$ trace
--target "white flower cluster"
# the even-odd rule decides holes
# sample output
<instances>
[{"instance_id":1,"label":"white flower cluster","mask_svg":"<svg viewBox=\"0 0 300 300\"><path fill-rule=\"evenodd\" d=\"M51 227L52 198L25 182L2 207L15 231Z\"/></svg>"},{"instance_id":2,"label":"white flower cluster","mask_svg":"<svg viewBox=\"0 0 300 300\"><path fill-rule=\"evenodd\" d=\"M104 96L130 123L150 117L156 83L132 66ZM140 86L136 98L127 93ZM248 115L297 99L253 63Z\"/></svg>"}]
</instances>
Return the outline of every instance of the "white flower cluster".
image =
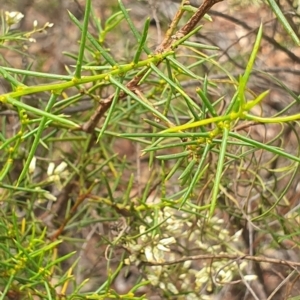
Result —
<instances>
[{"instance_id":1,"label":"white flower cluster","mask_svg":"<svg viewBox=\"0 0 300 300\"><path fill-rule=\"evenodd\" d=\"M33 34L38 33L42 33L47 34L47 29L48 29L54 26L54 23L46 22L42 27L38 27L38 22L39 21L35 20L33 22L33 30L24 34L24 36L28 38L29 42L34 43L36 42L35 38L32 37Z\"/></svg>"},{"instance_id":2,"label":"white flower cluster","mask_svg":"<svg viewBox=\"0 0 300 300\"><path fill-rule=\"evenodd\" d=\"M147 227L143 225L139 227L140 236L138 240L132 241L126 245L131 254L127 262L128 264L133 263L138 264L142 261L146 261L150 263L161 263L176 259L176 255L170 246L173 245L178 244L180 239L184 234L184 228L187 220L182 219L182 214L178 214L176 210L167 207L162 211L158 212L158 216L156 216L156 221L159 226L153 226L157 228L157 233L155 234L156 230L154 227L151 231L151 225L153 225L153 218L147 217L146 222L150 225ZM151 266L146 269L147 278L153 286L158 286L163 290L167 291L175 295L179 293L178 288L170 278L172 270L164 266ZM188 272L187 267L190 267L185 263L185 270L178 273L185 274Z\"/></svg>"},{"instance_id":3,"label":"white flower cluster","mask_svg":"<svg viewBox=\"0 0 300 300\"><path fill-rule=\"evenodd\" d=\"M20 21L24 16L21 12L16 11L12 11L10 12L6 11L5 14L5 19L6 23L10 28L13 25L15 25L19 23Z\"/></svg>"},{"instance_id":4,"label":"white flower cluster","mask_svg":"<svg viewBox=\"0 0 300 300\"><path fill-rule=\"evenodd\" d=\"M240 237L242 233L242 230L237 231L234 235L231 236L229 231L225 228L223 219L219 219L215 216L210 219L206 218L199 219L197 222L197 230L194 231L192 236L201 253L210 254L220 254L224 253L224 255L229 254L238 254L239 250L238 249L241 243ZM233 279L234 275L238 273L238 269L243 270L248 264L244 261L238 265L235 263L231 263L226 260L216 260L214 261L203 261L201 270L193 270L195 278L195 286L197 290L201 290L205 289L209 293L213 292L213 286L222 286L230 283ZM201 235L202 239L197 238Z\"/></svg>"},{"instance_id":5,"label":"white flower cluster","mask_svg":"<svg viewBox=\"0 0 300 300\"><path fill-rule=\"evenodd\" d=\"M69 173L67 169L67 163L63 161L57 166L52 162L49 163L47 171L47 179L43 182L41 183L42 187L44 185L54 184L55 188L60 191L63 187L63 181L68 177ZM31 161L29 167L29 173L33 179L35 174L36 168L37 158L34 156ZM43 193L43 198L44 198L51 201L55 201L56 197L47 191L46 193ZM37 190L40 190L40 187L38 187Z\"/></svg>"},{"instance_id":6,"label":"white flower cluster","mask_svg":"<svg viewBox=\"0 0 300 300\"><path fill-rule=\"evenodd\" d=\"M62 180L66 178L69 174L68 170L66 170L67 164L67 163L63 161L59 165L55 167L55 165L53 162L49 163L47 171L48 178L48 182L50 183L54 183L58 189L59 190L63 189L62 188Z\"/></svg>"},{"instance_id":7,"label":"white flower cluster","mask_svg":"<svg viewBox=\"0 0 300 300\"><path fill-rule=\"evenodd\" d=\"M128 264L133 263L138 266L141 261L154 264L175 261L183 256L187 256L183 249L192 249L197 251L197 254L222 254L222 251L227 254L238 253L241 231L236 232L234 235L230 235L229 231L225 228L223 220L216 217L210 218L194 214L181 212L171 208L167 207L151 217L147 217L145 221L150 225L143 225L139 227L139 238L126 243L126 247L131 254L126 262ZM185 290L185 299L211 299L209 295L205 296L206 292L213 293L213 286L221 286L231 282L238 271L244 269L247 264L242 262L239 266L235 263L231 263L227 260L209 261L204 260L191 262L187 260L184 263L171 265L155 265L147 267L144 272L151 284L171 294L176 295Z\"/></svg>"},{"instance_id":8,"label":"white flower cluster","mask_svg":"<svg viewBox=\"0 0 300 300\"><path fill-rule=\"evenodd\" d=\"M24 18L24 16L21 12L15 11L5 11L5 20L6 26L8 31L12 29L16 29L19 25L20 21ZM33 43L37 41L32 36L33 34L38 33L42 33L47 34L47 29L48 29L54 26L54 24L49 22L46 22L42 27L38 27L38 21L34 19L33 24L33 30L25 33L22 35L28 39L28 41Z\"/></svg>"},{"instance_id":9,"label":"white flower cluster","mask_svg":"<svg viewBox=\"0 0 300 300\"><path fill-rule=\"evenodd\" d=\"M154 227L151 231L151 224L153 225L153 217L147 217L145 221L150 225L146 227L147 226L141 225L139 228L139 238L136 242L132 242L127 245L132 255L129 257L130 261L135 262L140 258L141 254L143 254L143 260L148 262L161 263L176 258L170 253L172 253L169 246L173 244L178 243L178 238L184 235L184 227L186 223L186 220L180 219L176 210L166 207L163 211L159 211L156 217L157 229L157 231ZM156 234L153 232L157 232Z\"/></svg>"}]
</instances>

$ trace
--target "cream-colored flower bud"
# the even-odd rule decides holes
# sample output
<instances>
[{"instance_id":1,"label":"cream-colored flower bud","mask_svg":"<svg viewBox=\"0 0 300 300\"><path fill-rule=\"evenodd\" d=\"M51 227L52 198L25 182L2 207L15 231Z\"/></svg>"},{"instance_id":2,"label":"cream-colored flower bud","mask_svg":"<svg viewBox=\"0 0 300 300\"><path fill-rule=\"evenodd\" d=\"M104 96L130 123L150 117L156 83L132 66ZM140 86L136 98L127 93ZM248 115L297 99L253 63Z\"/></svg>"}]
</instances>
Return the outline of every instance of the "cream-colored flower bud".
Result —
<instances>
[{"instance_id":1,"label":"cream-colored flower bud","mask_svg":"<svg viewBox=\"0 0 300 300\"><path fill-rule=\"evenodd\" d=\"M62 162L55 168L54 173L55 174L59 175L60 174L66 169L67 165L67 164L66 162Z\"/></svg>"},{"instance_id":2,"label":"cream-colored flower bud","mask_svg":"<svg viewBox=\"0 0 300 300\"><path fill-rule=\"evenodd\" d=\"M30 163L29 168L29 173L32 174L34 173L36 166L36 158L34 155Z\"/></svg>"},{"instance_id":3,"label":"cream-colored flower bud","mask_svg":"<svg viewBox=\"0 0 300 300\"><path fill-rule=\"evenodd\" d=\"M48 166L47 173L48 177L49 176L53 175L55 167L55 164L52 162L50 162Z\"/></svg>"},{"instance_id":4,"label":"cream-colored flower bud","mask_svg":"<svg viewBox=\"0 0 300 300\"><path fill-rule=\"evenodd\" d=\"M52 201L56 201L57 199L55 196L48 192L47 192L42 195L48 200Z\"/></svg>"}]
</instances>

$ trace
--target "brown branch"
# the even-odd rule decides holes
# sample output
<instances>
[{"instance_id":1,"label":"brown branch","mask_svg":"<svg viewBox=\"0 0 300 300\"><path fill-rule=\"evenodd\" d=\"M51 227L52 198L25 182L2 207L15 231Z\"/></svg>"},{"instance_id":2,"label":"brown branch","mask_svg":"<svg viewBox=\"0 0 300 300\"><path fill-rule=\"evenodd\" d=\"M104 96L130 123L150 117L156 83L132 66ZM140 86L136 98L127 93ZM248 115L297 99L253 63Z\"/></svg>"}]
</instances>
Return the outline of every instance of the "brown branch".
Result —
<instances>
[{"instance_id":1,"label":"brown branch","mask_svg":"<svg viewBox=\"0 0 300 300\"><path fill-rule=\"evenodd\" d=\"M68 223L75 214L77 211L78 206L83 203L85 199L89 196L91 191L94 186L95 182L94 182L84 194L79 195L75 203L71 209L68 216L65 218L60 226L53 234L50 238L53 242L55 240L61 235L65 228Z\"/></svg>"},{"instance_id":2,"label":"brown branch","mask_svg":"<svg viewBox=\"0 0 300 300\"><path fill-rule=\"evenodd\" d=\"M183 11L182 6L181 6L173 19L170 28L161 44L157 48L155 51L155 54L163 53L169 50L174 42L175 42L180 38L190 33L209 10L213 5L224 0L204 0L196 12L184 26L176 32L173 37L171 34L182 15ZM94 131L98 123L101 118L109 108L111 104L114 97L114 93L107 98L102 101L102 102L88 121L82 125L81 129L86 132L90 133ZM127 83L126 87L133 92L141 79L144 75L146 71L139 75L135 77ZM125 99L126 94L122 91L119 96L119 100Z\"/></svg>"},{"instance_id":3,"label":"brown branch","mask_svg":"<svg viewBox=\"0 0 300 300\"><path fill-rule=\"evenodd\" d=\"M170 44L170 40L172 43L172 36L175 31L178 24L184 12L185 11L180 8L176 13L172 20L171 24L168 29L163 40L160 44L156 49L155 52L158 53L163 52L165 48L166 50ZM185 5L184 3L183 5Z\"/></svg>"},{"instance_id":4,"label":"brown branch","mask_svg":"<svg viewBox=\"0 0 300 300\"><path fill-rule=\"evenodd\" d=\"M196 12L184 26L179 30L177 34L179 38L180 38L186 35L192 31L196 26L199 22L210 9L213 5L219 2L221 2L224 0L204 0L202 4Z\"/></svg>"}]
</instances>

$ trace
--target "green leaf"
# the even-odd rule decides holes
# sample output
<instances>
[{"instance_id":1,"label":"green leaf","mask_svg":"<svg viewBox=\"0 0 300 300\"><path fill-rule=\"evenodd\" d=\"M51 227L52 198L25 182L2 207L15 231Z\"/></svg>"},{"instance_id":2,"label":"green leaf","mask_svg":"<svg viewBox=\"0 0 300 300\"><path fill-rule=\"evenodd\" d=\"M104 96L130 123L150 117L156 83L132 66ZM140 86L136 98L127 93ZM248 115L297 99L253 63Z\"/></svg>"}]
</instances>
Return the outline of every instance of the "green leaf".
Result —
<instances>
[{"instance_id":1,"label":"green leaf","mask_svg":"<svg viewBox=\"0 0 300 300\"><path fill-rule=\"evenodd\" d=\"M292 28L286 19L275 0L267 0L270 6L284 28L288 34L299 47L300 45L300 41L297 35Z\"/></svg>"},{"instance_id":2,"label":"green leaf","mask_svg":"<svg viewBox=\"0 0 300 300\"><path fill-rule=\"evenodd\" d=\"M217 168L215 176L214 184L212 194L212 199L210 205L209 217L211 218L214 214L217 203L219 191L219 185L221 181L224 164L224 160L225 158L227 145L229 133L229 129L225 127L223 129L223 136L219 154Z\"/></svg>"},{"instance_id":3,"label":"green leaf","mask_svg":"<svg viewBox=\"0 0 300 300\"><path fill-rule=\"evenodd\" d=\"M88 28L90 14L91 6L91 0L86 0L85 8L84 21L81 33L81 37L80 46L78 57L76 65L75 76L75 78L81 78L81 69L83 62L84 53L86 46L86 40Z\"/></svg>"}]
</instances>

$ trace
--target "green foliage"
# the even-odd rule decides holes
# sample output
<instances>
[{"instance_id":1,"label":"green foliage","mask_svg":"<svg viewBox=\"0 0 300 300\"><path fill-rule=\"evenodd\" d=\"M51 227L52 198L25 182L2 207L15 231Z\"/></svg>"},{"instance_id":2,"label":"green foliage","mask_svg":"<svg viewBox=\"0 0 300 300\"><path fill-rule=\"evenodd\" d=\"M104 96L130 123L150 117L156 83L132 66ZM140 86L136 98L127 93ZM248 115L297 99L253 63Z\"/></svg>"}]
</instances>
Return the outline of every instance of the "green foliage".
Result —
<instances>
[{"instance_id":1,"label":"green foliage","mask_svg":"<svg viewBox=\"0 0 300 300\"><path fill-rule=\"evenodd\" d=\"M150 20L146 19L141 30L137 28L124 4L119 0L119 8L106 20L97 19L91 0L86 0L83 23L69 11L70 19L81 33L78 54L66 53L75 63L67 68L68 74L54 74L38 71L31 65L23 69L11 68L3 57L0 73L12 89L0 95L3 110L9 110L18 120L17 130L10 130L8 119L3 118L0 136L1 165L0 174L1 201L0 222L0 300L15 294L25 299L146 299L143 288L151 286L157 289L164 299L175 297L179 299L209 299L208 293L216 293L247 268L247 263L239 264L226 262L236 254L236 262L244 255L240 240L243 224L250 224L267 232L272 232L271 224L276 223L278 231L272 233L274 245L292 237L295 232L290 219L278 217L277 209L296 179L300 162L298 146L288 152L283 137L284 128L289 127L299 145L298 113L289 114L285 108L272 115L265 115L261 108L270 90L257 93L249 88L261 47L264 27L260 26L243 74L236 76L216 59L218 48L200 43L193 38L206 24L190 29L182 35L176 26L184 13L192 14L198 8L182 5L163 42L154 50L148 44ZM84 229L122 219L123 224L115 229L116 235L102 235L97 244L106 248L102 256L108 260L102 271L106 276L96 289L86 292L87 280L77 281L76 274L81 255L76 259L75 250L63 255L58 254L59 245L89 242ZM2 48L14 48L16 52L38 32L51 28L50 22L27 33L13 31L11 26L18 22L15 17L5 18L3 14L0 40ZM134 265L142 270L134 285L122 295L112 288L114 282L126 265ZM120 157L115 150L116 142L129 140L137 149L138 165L145 158L146 180L135 170L129 152ZM130 61L124 61L113 44L108 48L110 36L120 37L124 26L130 33L134 46L128 55ZM244 128L259 126L268 127L271 123L283 128L273 137L255 140ZM274 1L267 1L289 36L299 46L299 39ZM213 261L193 268L191 262L196 254L207 255ZM300 99L293 91L284 87L291 100L289 108L294 108ZM211 67L214 74L222 74L224 80L215 79L202 71ZM110 265L118 248L125 249L115 266ZM236 224L226 229L221 218L225 215ZM80 109L87 98L92 104L88 110ZM258 202L250 208L249 200L258 198ZM221 253L225 256L214 261L213 256ZM35 97L36 104L28 101L28 97ZM274 160L279 160L281 165L273 165ZM299 217L296 210L291 216Z\"/></svg>"}]
</instances>

